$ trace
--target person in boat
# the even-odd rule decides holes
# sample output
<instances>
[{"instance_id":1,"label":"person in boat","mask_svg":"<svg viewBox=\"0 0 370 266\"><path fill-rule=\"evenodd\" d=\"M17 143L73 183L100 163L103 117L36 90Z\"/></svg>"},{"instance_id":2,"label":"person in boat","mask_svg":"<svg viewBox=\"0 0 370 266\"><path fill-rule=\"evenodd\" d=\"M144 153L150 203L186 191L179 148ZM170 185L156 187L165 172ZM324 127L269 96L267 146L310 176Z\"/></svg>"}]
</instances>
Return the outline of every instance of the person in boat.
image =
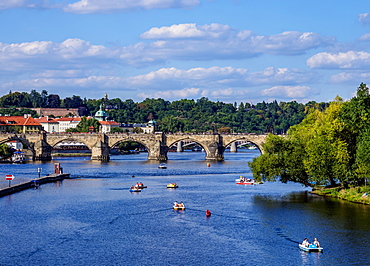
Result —
<instances>
[{"instance_id":1,"label":"person in boat","mask_svg":"<svg viewBox=\"0 0 370 266\"><path fill-rule=\"evenodd\" d=\"M179 207L179 205L177 201L174 202L174 207Z\"/></svg>"},{"instance_id":2,"label":"person in boat","mask_svg":"<svg viewBox=\"0 0 370 266\"><path fill-rule=\"evenodd\" d=\"M184 207L184 203L181 201L179 205L179 207L183 208Z\"/></svg>"},{"instance_id":3,"label":"person in boat","mask_svg":"<svg viewBox=\"0 0 370 266\"><path fill-rule=\"evenodd\" d=\"M302 243L303 246L308 247L309 245L308 239L306 238L305 238Z\"/></svg>"},{"instance_id":4,"label":"person in boat","mask_svg":"<svg viewBox=\"0 0 370 266\"><path fill-rule=\"evenodd\" d=\"M320 244L317 238L314 238L314 240L313 244L317 246L319 249L320 245Z\"/></svg>"}]
</instances>

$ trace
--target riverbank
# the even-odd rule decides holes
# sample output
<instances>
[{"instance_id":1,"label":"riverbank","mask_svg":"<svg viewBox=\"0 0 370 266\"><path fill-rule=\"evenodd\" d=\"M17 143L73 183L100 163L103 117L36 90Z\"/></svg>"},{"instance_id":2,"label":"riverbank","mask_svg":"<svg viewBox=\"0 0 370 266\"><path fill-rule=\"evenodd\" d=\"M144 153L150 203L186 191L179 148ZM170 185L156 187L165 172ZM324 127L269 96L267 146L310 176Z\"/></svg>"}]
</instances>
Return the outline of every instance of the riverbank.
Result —
<instances>
[{"instance_id":1,"label":"riverbank","mask_svg":"<svg viewBox=\"0 0 370 266\"><path fill-rule=\"evenodd\" d=\"M313 194L329 197L332 197L341 199L356 203L358 203L370 205L370 187L368 186L364 186L360 187L354 187L346 188L342 187L328 188L315 188L310 192Z\"/></svg>"}]
</instances>

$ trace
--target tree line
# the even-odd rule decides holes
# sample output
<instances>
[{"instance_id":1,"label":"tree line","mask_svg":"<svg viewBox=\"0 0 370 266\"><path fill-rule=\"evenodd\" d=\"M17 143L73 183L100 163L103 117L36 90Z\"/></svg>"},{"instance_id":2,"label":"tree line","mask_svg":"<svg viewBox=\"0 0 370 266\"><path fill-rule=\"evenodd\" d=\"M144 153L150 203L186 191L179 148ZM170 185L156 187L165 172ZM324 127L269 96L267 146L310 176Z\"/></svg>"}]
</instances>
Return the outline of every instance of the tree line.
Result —
<instances>
[{"instance_id":1,"label":"tree line","mask_svg":"<svg viewBox=\"0 0 370 266\"><path fill-rule=\"evenodd\" d=\"M279 180L283 182L293 181L309 186L321 185L334 186L340 184L344 187L361 185L365 184L370 172L370 96L368 87L362 83L359 87L355 97L348 101L344 101L338 97L325 110L311 109L302 122L291 127L285 137L269 135L263 147L264 153L249 163L251 169L255 178L271 181Z\"/></svg>"},{"instance_id":2,"label":"tree line","mask_svg":"<svg viewBox=\"0 0 370 266\"><path fill-rule=\"evenodd\" d=\"M249 103L224 103L219 101L214 102L205 97L196 100L192 99L183 99L171 102L160 98L156 99L148 98L140 102L135 102L131 99L122 100L118 98L112 99L103 98L99 99L84 99L75 95L61 99L57 94L50 94L45 90L39 93L33 89L30 93L24 92L10 92L0 98L0 107L7 109L0 112L3 114L18 115L29 113L33 116L37 116L36 112L26 108L72 108L85 107L87 116L94 116L95 112L99 110L100 105L104 106L109 119L121 123L145 123L153 119L157 121L158 129L163 132L210 132L215 131L227 133L267 133L284 134L293 125L300 123L307 114L308 110L312 109L325 110L329 104L324 102L318 103L313 101L303 104L295 101L281 102L274 101L270 103L263 102L255 104Z\"/></svg>"}]
</instances>

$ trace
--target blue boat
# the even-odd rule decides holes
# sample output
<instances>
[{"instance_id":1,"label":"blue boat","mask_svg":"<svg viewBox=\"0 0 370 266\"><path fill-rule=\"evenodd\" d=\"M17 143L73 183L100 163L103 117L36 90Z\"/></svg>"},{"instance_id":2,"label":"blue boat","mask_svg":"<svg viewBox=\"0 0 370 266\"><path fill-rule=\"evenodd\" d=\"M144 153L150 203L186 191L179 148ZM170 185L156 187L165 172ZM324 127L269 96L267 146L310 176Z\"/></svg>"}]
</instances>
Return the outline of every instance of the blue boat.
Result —
<instances>
[{"instance_id":1,"label":"blue boat","mask_svg":"<svg viewBox=\"0 0 370 266\"><path fill-rule=\"evenodd\" d=\"M309 252L323 252L323 248L321 247L316 246L318 245L311 244L307 246L305 246L301 244L299 244L299 248L304 251Z\"/></svg>"}]
</instances>

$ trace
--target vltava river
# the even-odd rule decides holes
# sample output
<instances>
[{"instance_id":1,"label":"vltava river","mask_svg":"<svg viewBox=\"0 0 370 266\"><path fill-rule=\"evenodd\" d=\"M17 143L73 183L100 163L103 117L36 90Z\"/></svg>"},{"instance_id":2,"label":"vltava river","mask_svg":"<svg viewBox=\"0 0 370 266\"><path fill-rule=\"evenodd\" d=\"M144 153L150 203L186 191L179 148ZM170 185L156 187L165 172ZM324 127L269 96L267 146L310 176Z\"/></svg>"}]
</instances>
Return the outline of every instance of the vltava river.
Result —
<instances>
[{"instance_id":1,"label":"vltava river","mask_svg":"<svg viewBox=\"0 0 370 266\"><path fill-rule=\"evenodd\" d=\"M370 265L370 207L362 205L320 197L307 193L308 189L296 184L267 183L254 186L239 186L233 181L241 175L252 176L246 162L259 155L258 151L245 150L237 153L225 153L225 162L213 163L208 168L202 152L169 153L168 169L158 169L158 162L146 161L147 154L112 156L110 163L95 163L84 157L58 158L48 163L28 163L24 165L0 165L1 186L6 186L5 174L14 174L18 181L38 177L37 168L42 168L42 174L52 173L53 162L60 162L65 172L71 173L72 179L57 183L43 185L38 189L33 189L0 198L0 225L1 231L0 265ZM298 249L298 245L306 237L312 241L316 236L324 248L324 252L308 254ZM128 188L139 180L149 187L138 193L129 193ZM175 200L184 202L187 208L184 212L171 210L172 204ZM177 182L180 188L173 190L165 189L168 182ZM205 209L211 210L213 216L206 218Z\"/></svg>"}]
</instances>

